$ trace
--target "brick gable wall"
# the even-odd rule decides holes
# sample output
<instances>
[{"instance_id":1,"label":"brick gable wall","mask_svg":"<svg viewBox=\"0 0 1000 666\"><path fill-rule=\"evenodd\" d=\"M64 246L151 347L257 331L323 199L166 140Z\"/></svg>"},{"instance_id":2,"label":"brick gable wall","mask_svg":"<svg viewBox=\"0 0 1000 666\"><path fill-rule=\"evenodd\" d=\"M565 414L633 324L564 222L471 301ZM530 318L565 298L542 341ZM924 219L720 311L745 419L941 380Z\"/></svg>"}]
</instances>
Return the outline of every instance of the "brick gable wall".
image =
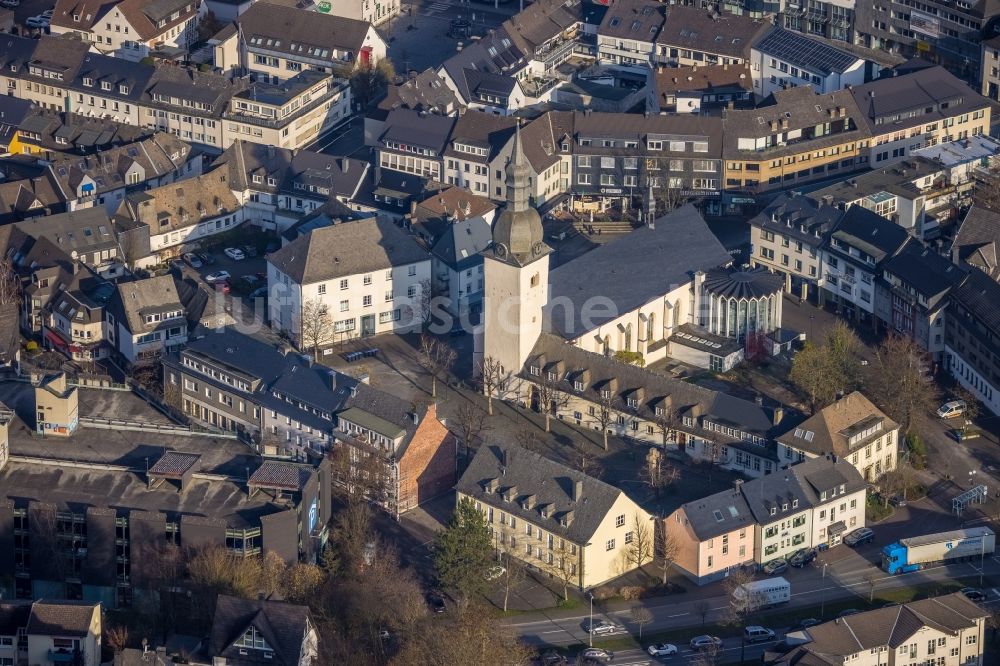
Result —
<instances>
[{"instance_id":1,"label":"brick gable wall","mask_svg":"<svg viewBox=\"0 0 1000 666\"><path fill-rule=\"evenodd\" d=\"M401 514L429 500L448 492L454 487L456 480L456 439L437 418L436 405L431 405L424 416L402 458L399 462L399 481L397 513Z\"/></svg>"}]
</instances>

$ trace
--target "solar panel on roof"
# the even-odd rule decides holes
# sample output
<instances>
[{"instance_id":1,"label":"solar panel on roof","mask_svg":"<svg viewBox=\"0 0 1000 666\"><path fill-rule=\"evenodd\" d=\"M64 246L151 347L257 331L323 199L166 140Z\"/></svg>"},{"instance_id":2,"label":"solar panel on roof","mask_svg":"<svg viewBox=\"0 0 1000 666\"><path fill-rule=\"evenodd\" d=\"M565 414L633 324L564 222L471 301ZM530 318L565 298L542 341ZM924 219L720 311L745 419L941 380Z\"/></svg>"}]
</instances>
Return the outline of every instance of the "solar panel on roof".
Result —
<instances>
[{"instance_id":1,"label":"solar panel on roof","mask_svg":"<svg viewBox=\"0 0 1000 666\"><path fill-rule=\"evenodd\" d=\"M831 46L794 32L778 28L770 32L756 47L760 51L785 61L791 64L821 72L843 72L856 60L855 56Z\"/></svg>"}]
</instances>

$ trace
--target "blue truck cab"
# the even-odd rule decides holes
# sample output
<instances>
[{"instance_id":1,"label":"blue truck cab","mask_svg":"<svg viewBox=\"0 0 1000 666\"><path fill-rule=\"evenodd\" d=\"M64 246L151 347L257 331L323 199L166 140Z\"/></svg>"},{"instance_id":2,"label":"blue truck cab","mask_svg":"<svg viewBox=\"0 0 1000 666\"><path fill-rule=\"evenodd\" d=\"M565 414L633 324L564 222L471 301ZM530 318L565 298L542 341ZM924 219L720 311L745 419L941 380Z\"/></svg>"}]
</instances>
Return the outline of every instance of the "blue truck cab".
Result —
<instances>
[{"instance_id":1,"label":"blue truck cab","mask_svg":"<svg viewBox=\"0 0 1000 666\"><path fill-rule=\"evenodd\" d=\"M886 546L882 550L882 568L890 574L906 573L920 569L919 564L908 564L907 553L907 547L899 542L895 542Z\"/></svg>"}]
</instances>

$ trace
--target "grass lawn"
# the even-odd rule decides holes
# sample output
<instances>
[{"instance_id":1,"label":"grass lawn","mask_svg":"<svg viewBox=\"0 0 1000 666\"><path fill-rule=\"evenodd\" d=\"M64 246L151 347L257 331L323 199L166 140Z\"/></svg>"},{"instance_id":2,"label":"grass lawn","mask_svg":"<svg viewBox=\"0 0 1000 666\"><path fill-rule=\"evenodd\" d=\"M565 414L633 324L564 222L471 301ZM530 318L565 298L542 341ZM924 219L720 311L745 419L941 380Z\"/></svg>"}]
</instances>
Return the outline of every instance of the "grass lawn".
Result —
<instances>
[{"instance_id":1,"label":"grass lawn","mask_svg":"<svg viewBox=\"0 0 1000 666\"><path fill-rule=\"evenodd\" d=\"M871 524L880 522L893 514L895 509L891 504L887 506L879 497L869 495L866 500L866 523Z\"/></svg>"}]
</instances>

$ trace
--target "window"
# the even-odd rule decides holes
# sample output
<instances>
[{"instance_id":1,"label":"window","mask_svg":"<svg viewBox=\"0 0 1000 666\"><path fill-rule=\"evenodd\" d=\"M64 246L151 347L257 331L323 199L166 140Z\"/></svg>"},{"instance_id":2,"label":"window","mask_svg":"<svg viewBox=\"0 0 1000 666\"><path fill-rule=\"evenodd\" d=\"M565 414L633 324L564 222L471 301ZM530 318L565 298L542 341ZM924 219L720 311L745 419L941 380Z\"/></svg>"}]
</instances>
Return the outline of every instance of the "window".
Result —
<instances>
[{"instance_id":1,"label":"window","mask_svg":"<svg viewBox=\"0 0 1000 666\"><path fill-rule=\"evenodd\" d=\"M371 295L367 295L363 296L363 306L366 307L371 307L372 303L372 299Z\"/></svg>"},{"instance_id":2,"label":"window","mask_svg":"<svg viewBox=\"0 0 1000 666\"><path fill-rule=\"evenodd\" d=\"M624 526L625 522L625 515L623 514L616 517L616 527L620 527Z\"/></svg>"},{"instance_id":3,"label":"window","mask_svg":"<svg viewBox=\"0 0 1000 666\"><path fill-rule=\"evenodd\" d=\"M339 306L340 311L343 312L348 310L349 308L349 300L341 300Z\"/></svg>"},{"instance_id":4,"label":"window","mask_svg":"<svg viewBox=\"0 0 1000 666\"><path fill-rule=\"evenodd\" d=\"M630 545L633 541L633 533L634 532L630 531L625 534L625 543Z\"/></svg>"},{"instance_id":5,"label":"window","mask_svg":"<svg viewBox=\"0 0 1000 666\"><path fill-rule=\"evenodd\" d=\"M606 551L611 551L615 549L615 539L611 539L606 542Z\"/></svg>"},{"instance_id":6,"label":"window","mask_svg":"<svg viewBox=\"0 0 1000 666\"><path fill-rule=\"evenodd\" d=\"M348 279L341 279L340 282L340 290L344 290L348 289Z\"/></svg>"},{"instance_id":7,"label":"window","mask_svg":"<svg viewBox=\"0 0 1000 666\"><path fill-rule=\"evenodd\" d=\"M322 295L326 294L326 285L324 284L320 284L317 289L317 293L318 295Z\"/></svg>"}]
</instances>

